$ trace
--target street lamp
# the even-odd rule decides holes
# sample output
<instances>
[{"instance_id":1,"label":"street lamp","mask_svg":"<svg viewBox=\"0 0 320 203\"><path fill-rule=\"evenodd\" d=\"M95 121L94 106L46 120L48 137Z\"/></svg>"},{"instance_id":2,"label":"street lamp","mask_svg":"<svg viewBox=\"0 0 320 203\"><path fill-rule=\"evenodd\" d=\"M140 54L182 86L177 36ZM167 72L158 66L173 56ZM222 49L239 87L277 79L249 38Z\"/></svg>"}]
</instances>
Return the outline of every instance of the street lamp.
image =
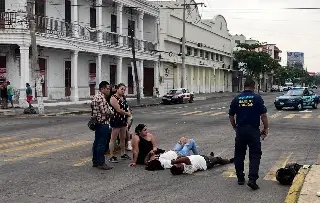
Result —
<instances>
[{"instance_id":1,"label":"street lamp","mask_svg":"<svg viewBox=\"0 0 320 203\"><path fill-rule=\"evenodd\" d=\"M262 73L260 73L259 78L258 92L259 94L261 87L261 81L263 77Z\"/></svg>"}]
</instances>

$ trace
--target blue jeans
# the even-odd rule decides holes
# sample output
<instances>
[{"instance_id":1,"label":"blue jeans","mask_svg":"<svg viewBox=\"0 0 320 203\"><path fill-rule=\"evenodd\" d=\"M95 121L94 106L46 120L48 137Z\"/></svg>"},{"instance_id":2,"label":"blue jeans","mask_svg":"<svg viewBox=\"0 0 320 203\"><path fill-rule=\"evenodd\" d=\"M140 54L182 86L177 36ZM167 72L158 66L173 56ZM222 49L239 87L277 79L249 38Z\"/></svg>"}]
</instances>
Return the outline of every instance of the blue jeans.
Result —
<instances>
[{"instance_id":1,"label":"blue jeans","mask_svg":"<svg viewBox=\"0 0 320 203\"><path fill-rule=\"evenodd\" d=\"M183 145L179 143L176 144L173 150L177 152L180 156L188 156L192 154L190 152L192 151L194 155L198 155L199 153L198 151L196 142L192 139L187 142L187 143Z\"/></svg>"},{"instance_id":2,"label":"blue jeans","mask_svg":"<svg viewBox=\"0 0 320 203\"><path fill-rule=\"evenodd\" d=\"M106 143L108 139L110 136L109 125L107 124L96 124L95 137L95 138L92 149L93 154L93 158L92 159L93 164L101 165L105 163L105 159L104 154L106 150Z\"/></svg>"}]
</instances>

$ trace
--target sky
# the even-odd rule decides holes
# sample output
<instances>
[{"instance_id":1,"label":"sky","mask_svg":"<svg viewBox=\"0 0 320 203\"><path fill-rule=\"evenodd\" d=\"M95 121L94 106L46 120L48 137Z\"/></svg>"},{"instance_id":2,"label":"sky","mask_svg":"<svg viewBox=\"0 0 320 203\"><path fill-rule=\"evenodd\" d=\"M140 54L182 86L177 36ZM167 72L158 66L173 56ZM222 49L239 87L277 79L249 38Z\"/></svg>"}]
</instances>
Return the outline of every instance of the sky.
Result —
<instances>
[{"instance_id":1,"label":"sky","mask_svg":"<svg viewBox=\"0 0 320 203\"><path fill-rule=\"evenodd\" d=\"M215 15L220 14L225 17L228 25L229 32L232 34L242 34L249 38L255 39L261 42L266 42L272 44L276 44L282 52L281 56L282 60L281 64L286 65L287 52L304 52L305 56L305 66L309 72L320 72L320 64L317 59L320 59L320 0L196 0L197 3L204 2L207 8L199 7L199 11L202 16L202 19L212 19ZM282 8L301 8L312 7L319 8L318 10L287 10Z\"/></svg>"}]
</instances>

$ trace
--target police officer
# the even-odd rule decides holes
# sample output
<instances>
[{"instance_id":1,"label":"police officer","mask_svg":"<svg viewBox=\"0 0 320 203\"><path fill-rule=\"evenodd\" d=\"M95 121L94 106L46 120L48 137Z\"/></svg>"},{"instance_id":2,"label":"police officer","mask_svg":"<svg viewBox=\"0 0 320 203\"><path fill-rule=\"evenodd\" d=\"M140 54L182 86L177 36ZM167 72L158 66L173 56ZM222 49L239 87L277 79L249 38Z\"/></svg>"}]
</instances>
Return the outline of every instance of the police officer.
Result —
<instances>
[{"instance_id":1,"label":"police officer","mask_svg":"<svg viewBox=\"0 0 320 203\"><path fill-rule=\"evenodd\" d=\"M249 174L248 176L249 180L247 184L250 187L254 190L259 189L259 187L256 182L259 177L259 168L261 156L262 154L260 136L263 140L267 136L268 132L268 119L266 114L267 110L264 104L264 102L260 95L254 93L255 86L255 82L251 79L247 79L244 85L244 91L233 99L230 106L229 114L229 118L232 126L236 132L235 145L235 167L239 185L245 185L244 163L247 147L249 147ZM260 117L264 127L260 133Z\"/></svg>"}]
</instances>

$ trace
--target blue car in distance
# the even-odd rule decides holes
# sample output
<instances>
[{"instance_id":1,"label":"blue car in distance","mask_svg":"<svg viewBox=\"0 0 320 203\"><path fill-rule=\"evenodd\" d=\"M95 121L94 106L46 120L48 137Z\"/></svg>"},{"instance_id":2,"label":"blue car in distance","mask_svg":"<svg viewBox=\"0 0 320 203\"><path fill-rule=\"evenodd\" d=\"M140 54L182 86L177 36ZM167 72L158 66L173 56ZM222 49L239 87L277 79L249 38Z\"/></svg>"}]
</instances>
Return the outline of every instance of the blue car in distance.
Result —
<instances>
[{"instance_id":1,"label":"blue car in distance","mask_svg":"<svg viewBox=\"0 0 320 203\"><path fill-rule=\"evenodd\" d=\"M305 107L311 106L312 108L316 109L318 108L319 100L320 97L317 95L311 90L306 89L302 88L294 88L280 96L275 99L274 104L276 109L279 110L283 109L285 107L292 107L296 109L297 110L301 110Z\"/></svg>"}]
</instances>

